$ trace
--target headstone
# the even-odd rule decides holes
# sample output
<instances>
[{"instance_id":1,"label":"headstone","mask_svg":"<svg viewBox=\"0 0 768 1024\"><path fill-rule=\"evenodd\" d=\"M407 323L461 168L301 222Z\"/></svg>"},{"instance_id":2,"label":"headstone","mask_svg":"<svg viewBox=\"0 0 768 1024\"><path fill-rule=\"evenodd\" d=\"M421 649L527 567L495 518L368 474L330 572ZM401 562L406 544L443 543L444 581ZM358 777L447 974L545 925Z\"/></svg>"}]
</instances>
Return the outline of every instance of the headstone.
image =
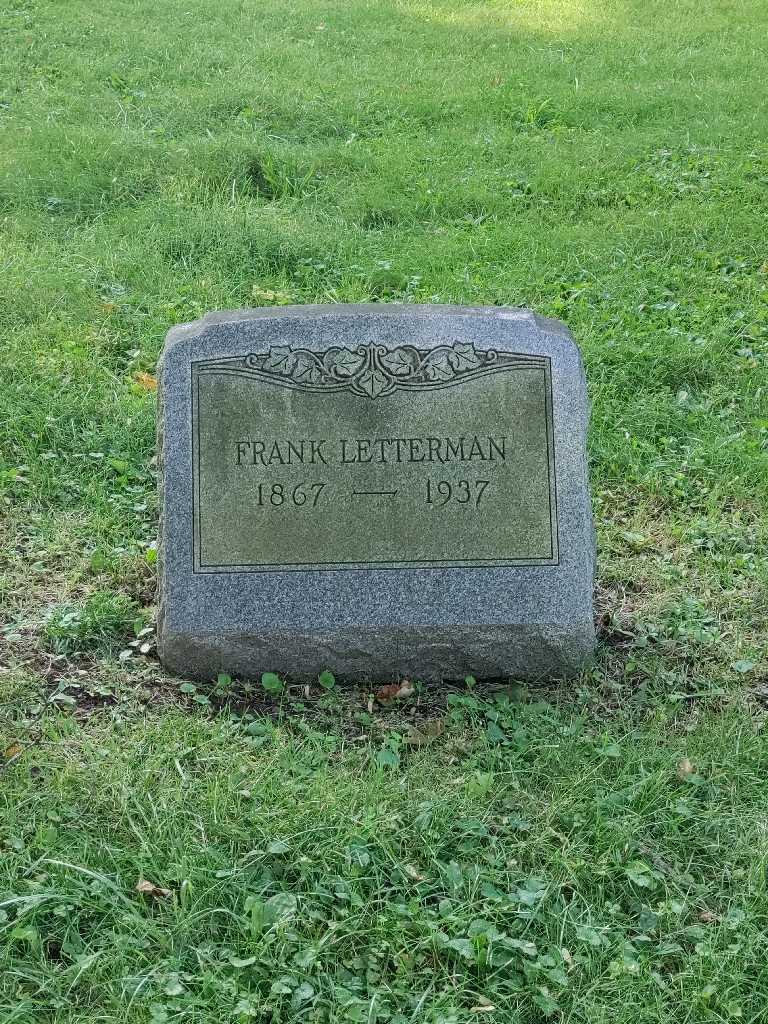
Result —
<instances>
[{"instance_id":1,"label":"headstone","mask_svg":"<svg viewBox=\"0 0 768 1024\"><path fill-rule=\"evenodd\" d=\"M515 309L381 304L270 308L213 314L170 330L162 356L159 421L162 492L159 651L166 668L179 675L208 679L219 672L252 677L269 670L304 679L328 668L338 677L365 680L567 676L580 671L593 649L593 532L585 452L588 411L581 355L564 324Z\"/></svg>"}]
</instances>

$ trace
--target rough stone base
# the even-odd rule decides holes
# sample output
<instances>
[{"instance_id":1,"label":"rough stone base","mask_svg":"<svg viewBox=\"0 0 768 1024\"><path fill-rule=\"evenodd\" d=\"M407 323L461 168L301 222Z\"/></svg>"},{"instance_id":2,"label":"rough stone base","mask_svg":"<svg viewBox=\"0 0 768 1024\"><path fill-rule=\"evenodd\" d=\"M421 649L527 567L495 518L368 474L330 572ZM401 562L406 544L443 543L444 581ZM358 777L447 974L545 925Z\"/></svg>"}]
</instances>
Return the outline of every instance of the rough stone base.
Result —
<instances>
[{"instance_id":1,"label":"rough stone base","mask_svg":"<svg viewBox=\"0 0 768 1024\"><path fill-rule=\"evenodd\" d=\"M532 680L553 677L573 677L583 669L594 649L594 627L591 619L565 626L454 627L387 630L357 629L331 634L272 633L259 636L229 635L194 636L161 632L160 655L165 666L176 674L197 679L214 679L219 671L252 679L269 670L299 681L315 678L322 671L329 668L339 680L385 682L398 678L412 678L427 682L461 679L470 674L480 678L508 677Z\"/></svg>"}]
</instances>

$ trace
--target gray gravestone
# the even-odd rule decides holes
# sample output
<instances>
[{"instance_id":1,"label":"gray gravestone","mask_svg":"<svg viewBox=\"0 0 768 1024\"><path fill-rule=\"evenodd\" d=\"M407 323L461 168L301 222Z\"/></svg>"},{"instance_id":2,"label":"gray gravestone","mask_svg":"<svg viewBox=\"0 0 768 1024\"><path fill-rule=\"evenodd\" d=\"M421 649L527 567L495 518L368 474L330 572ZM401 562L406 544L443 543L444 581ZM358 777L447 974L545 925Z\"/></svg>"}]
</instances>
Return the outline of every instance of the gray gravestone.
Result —
<instances>
[{"instance_id":1,"label":"gray gravestone","mask_svg":"<svg viewBox=\"0 0 768 1024\"><path fill-rule=\"evenodd\" d=\"M269 670L306 678L328 668L338 676L375 680L510 676L531 678L576 673L592 653L594 543L585 453L587 406L583 369L577 347L565 326L523 310L436 306L342 305L249 310L216 314L170 330L162 356L159 429L162 482L159 649L165 667L180 675L209 678L221 671L250 677Z\"/></svg>"}]
</instances>

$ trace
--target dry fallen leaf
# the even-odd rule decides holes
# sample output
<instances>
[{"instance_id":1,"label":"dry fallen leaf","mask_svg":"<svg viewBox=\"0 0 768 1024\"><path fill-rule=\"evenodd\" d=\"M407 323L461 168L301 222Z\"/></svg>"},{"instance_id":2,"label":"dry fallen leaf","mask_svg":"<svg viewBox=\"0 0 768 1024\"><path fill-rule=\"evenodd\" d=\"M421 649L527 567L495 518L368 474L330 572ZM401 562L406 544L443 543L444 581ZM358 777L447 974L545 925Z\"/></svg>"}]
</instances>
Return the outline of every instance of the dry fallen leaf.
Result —
<instances>
[{"instance_id":1,"label":"dry fallen leaf","mask_svg":"<svg viewBox=\"0 0 768 1024\"><path fill-rule=\"evenodd\" d=\"M425 723L421 729L411 726L403 738L403 744L413 747L419 747L427 745L445 732L445 725L443 720L437 719Z\"/></svg>"},{"instance_id":2,"label":"dry fallen leaf","mask_svg":"<svg viewBox=\"0 0 768 1024\"><path fill-rule=\"evenodd\" d=\"M143 390L152 392L157 390L157 378L149 373L143 372L137 372L134 378L136 384Z\"/></svg>"},{"instance_id":3,"label":"dry fallen leaf","mask_svg":"<svg viewBox=\"0 0 768 1024\"><path fill-rule=\"evenodd\" d=\"M376 690L375 695L376 700L382 703L386 703L395 699L399 691L399 684L390 684L381 687Z\"/></svg>"},{"instance_id":4,"label":"dry fallen leaf","mask_svg":"<svg viewBox=\"0 0 768 1024\"><path fill-rule=\"evenodd\" d=\"M690 777L695 771L693 763L687 758L683 758L679 763L677 767L677 775L680 780L684 781Z\"/></svg>"},{"instance_id":5,"label":"dry fallen leaf","mask_svg":"<svg viewBox=\"0 0 768 1024\"><path fill-rule=\"evenodd\" d=\"M484 996L480 996L478 999L478 1004L470 1008L470 1012L475 1013L488 1013L493 1012L496 1008L494 1004Z\"/></svg>"},{"instance_id":6,"label":"dry fallen leaf","mask_svg":"<svg viewBox=\"0 0 768 1024\"><path fill-rule=\"evenodd\" d=\"M148 880L142 879L136 884L136 891L144 895L157 899L164 899L170 897L172 894L171 890L160 887Z\"/></svg>"},{"instance_id":7,"label":"dry fallen leaf","mask_svg":"<svg viewBox=\"0 0 768 1024\"><path fill-rule=\"evenodd\" d=\"M424 734L431 738L435 738L444 734L445 730L445 721L442 719L434 719L427 722L421 727Z\"/></svg>"},{"instance_id":8,"label":"dry fallen leaf","mask_svg":"<svg viewBox=\"0 0 768 1024\"><path fill-rule=\"evenodd\" d=\"M388 703L396 699L403 699L412 696L414 692L414 688L412 683L407 679L397 683L389 684L381 687L375 692L376 700L380 703Z\"/></svg>"}]
</instances>

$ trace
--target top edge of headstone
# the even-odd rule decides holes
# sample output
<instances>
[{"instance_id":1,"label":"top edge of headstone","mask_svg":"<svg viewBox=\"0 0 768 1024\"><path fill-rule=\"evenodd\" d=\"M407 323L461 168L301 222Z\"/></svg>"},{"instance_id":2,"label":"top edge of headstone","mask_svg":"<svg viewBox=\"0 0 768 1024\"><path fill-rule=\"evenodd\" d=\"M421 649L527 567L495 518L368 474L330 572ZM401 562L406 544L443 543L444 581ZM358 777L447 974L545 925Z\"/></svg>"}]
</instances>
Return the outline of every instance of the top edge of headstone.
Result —
<instances>
[{"instance_id":1,"label":"top edge of headstone","mask_svg":"<svg viewBox=\"0 0 768 1024\"><path fill-rule=\"evenodd\" d=\"M339 318L359 316L372 316L385 318L404 317L430 317L441 316L490 318L496 320L526 322L533 324L544 334L556 334L573 342L573 337L568 327L562 321L542 316L525 307L479 306L465 306L442 304L407 304L385 303L341 304L315 304L245 308L233 310L213 311L196 320L174 326L166 334L164 353L180 342L204 334L209 327L260 320Z\"/></svg>"}]
</instances>

